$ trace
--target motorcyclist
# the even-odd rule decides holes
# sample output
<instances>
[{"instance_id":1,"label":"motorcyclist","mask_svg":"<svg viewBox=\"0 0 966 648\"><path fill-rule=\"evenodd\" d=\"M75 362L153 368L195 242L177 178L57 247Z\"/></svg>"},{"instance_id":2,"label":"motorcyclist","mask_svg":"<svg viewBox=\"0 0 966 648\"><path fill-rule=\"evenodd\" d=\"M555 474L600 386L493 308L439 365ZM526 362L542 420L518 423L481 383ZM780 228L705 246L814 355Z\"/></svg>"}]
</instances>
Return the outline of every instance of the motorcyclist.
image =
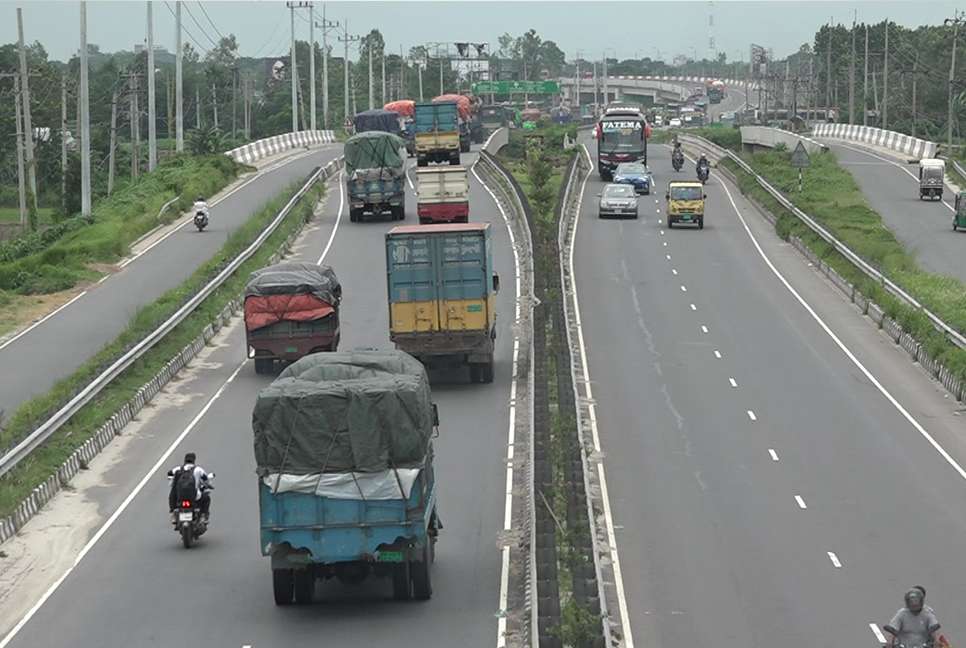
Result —
<instances>
[{"instance_id":1,"label":"motorcyclist","mask_svg":"<svg viewBox=\"0 0 966 648\"><path fill-rule=\"evenodd\" d=\"M906 592L904 599L905 607L899 609L888 625L884 626L886 634L886 648L892 648L896 643L907 648L916 648L922 646L938 646L942 644L939 634L940 625L932 608L924 605L925 591L921 586L916 586Z\"/></svg>"},{"instance_id":2,"label":"motorcyclist","mask_svg":"<svg viewBox=\"0 0 966 648\"><path fill-rule=\"evenodd\" d=\"M703 173L709 173L709 162L705 154L702 154L697 163L697 172L699 176Z\"/></svg>"},{"instance_id":3,"label":"motorcyclist","mask_svg":"<svg viewBox=\"0 0 966 648\"><path fill-rule=\"evenodd\" d=\"M209 208L203 196L204 195L199 195L197 199L194 204L193 210L196 215L199 211L204 213L204 217L206 222L208 220L208 216Z\"/></svg>"},{"instance_id":4,"label":"motorcyclist","mask_svg":"<svg viewBox=\"0 0 966 648\"><path fill-rule=\"evenodd\" d=\"M178 478L181 473L187 471L192 472L195 483L195 495L192 502L199 506L205 523L210 522L210 497L206 491L214 489L205 470L196 464L196 453L190 452L185 455L183 464L168 471L169 483L169 508L172 515L172 521L176 522L175 517L180 498L177 489Z\"/></svg>"}]
</instances>

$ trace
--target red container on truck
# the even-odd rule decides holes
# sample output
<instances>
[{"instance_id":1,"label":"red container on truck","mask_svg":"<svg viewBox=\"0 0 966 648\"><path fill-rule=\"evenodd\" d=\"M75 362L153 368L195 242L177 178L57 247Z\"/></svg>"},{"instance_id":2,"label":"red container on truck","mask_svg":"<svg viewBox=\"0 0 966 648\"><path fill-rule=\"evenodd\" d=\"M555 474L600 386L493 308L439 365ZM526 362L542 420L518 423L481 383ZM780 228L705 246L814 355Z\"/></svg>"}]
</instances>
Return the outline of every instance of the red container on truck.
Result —
<instances>
[{"instance_id":1,"label":"red container on truck","mask_svg":"<svg viewBox=\"0 0 966 648\"><path fill-rule=\"evenodd\" d=\"M420 223L467 223L469 214L469 189L467 169L462 166L451 166L447 167L427 167L417 168L417 211Z\"/></svg>"},{"instance_id":2,"label":"red container on truck","mask_svg":"<svg viewBox=\"0 0 966 648\"><path fill-rule=\"evenodd\" d=\"M331 267L299 262L289 262L263 268L251 273L245 293L244 310L248 356L254 359L256 373L269 373L277 359L292 362L312 353L337 350L340 339L339 307L342 295L341 285Z\"/></svg>"}]
</instances>

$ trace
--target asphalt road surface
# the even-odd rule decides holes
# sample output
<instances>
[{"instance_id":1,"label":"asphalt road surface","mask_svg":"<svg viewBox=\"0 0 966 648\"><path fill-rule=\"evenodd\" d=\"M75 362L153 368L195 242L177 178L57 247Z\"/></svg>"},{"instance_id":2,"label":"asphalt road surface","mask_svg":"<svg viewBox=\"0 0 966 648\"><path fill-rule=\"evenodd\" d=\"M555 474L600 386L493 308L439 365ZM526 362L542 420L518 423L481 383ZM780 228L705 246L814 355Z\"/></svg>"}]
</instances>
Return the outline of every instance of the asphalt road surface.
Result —
<instances>
[{"instance_id":1,"label":"asphalt road surface","mask_svg":"<svg viewBox=\"0 0 966 648\"><path fill-rule=\"evenodd\" d=\"M149 250L68 305L21 335L0 346L0 367L27 369L0 371L0 411L11 413L22 403L46 391L87 361L106 344L114 340L129 324L138 307L150 304L167 291L179 285L217 252L235 230L292 182L305 179L314 167L326 164L342 154L342 144L322 146L314 152L262 174L210 208L210 226L201 234L189 222Z\"/></svg>"},{"instance_id":2,"label":"asphalt road surface","mask_svg":"<svg viewBox=\"0 0 966 648\"><path fill-rule=\"evenodd\" d=\"M501 560L497 535L503 528L508 410L513 342L514 262L505 223L488 193L470 173L472 220L492 222L495 268L505 280L497 301L499 320L494 383L470 385L466 371L430 375L442 422L436 448L439 511L443 524L432 572L434 595L429 602L394 602L388 578L353 587L330 581L318 584L316 605L277 607L273 601L270 560L259 552L257 485L252 447L251 412L256 396L273 378L255 374L251 360L244 363L244 331L237 323L224 346L216 349L189 385L172 384L176 405L153 413L126 455L104 478L112 485L97 496L104 516L112 514L189 422L200 415L194 428L66 579L9 644L10 648L69 645L104 648L126 648L183 641L199 646L271 648L308 645L409 647L496 646ZM336 270L344 289L341 350L364 345L389 348L384 261L384 233L399 223L386 221L349 222L347 207L337 222L340 191L332 182L323 222L306 236L293 258L316 262L327 247L325 262ZM206 469L216 472L211 529L191 550L185 550L168 521L166 470L192 449ZM406 224L416 223L413 191L409 190ZM204 407L223 385L225 389L209 408Z\"/></svg>"},{"instance_id":3,"label":"asphalt road surface","mask_svg":"<svg viewBox=\"0 0 966 648\"><path fill-rule=\"evenodd\" d=\"M802 648L818 645L878 646L871 624L881 627L902 604L903 591L922 583L952 643L966 631L960 607L966 593L960 536L966 531L966 476L949 463L966 457L959 408L811 269L739 195L714 172L706 188L708 200L704 231L691 227L666 228L664 194L670 178L694 179L693 161L678 175L671 170L668 148L652 146L649 157L658 187L652 196L640 196L640 220L598 220L596 195L603 186L595 172L589 178L580 212L574 259L580 310L628 611L635 645L653 648L740 646ZM922 429L918 429L859 367L859 362ZM776 270L813 310L808 311L772 269ZM927 432L949 455L949 461L924 437Z\"/></svg>"},{"instance_id":4,"label":"asphalt road surface","mask_svg":"<svg viewBox=\"0 0 966 648\"><path fill-rule=\"evenodd\" d=\"M927 272L952 276L966 282L966 264L962 261L966 247L966 232L952 230L954 196L946 187L942 201L919 198L918 165L900 163L875 152L864 150L860 147L825 139L825 143L833 150L841 165L853 175L870 205L881 217L884 225L895 234L907 250L914 254L917 265Z\"/></svg>"}]
</instances>

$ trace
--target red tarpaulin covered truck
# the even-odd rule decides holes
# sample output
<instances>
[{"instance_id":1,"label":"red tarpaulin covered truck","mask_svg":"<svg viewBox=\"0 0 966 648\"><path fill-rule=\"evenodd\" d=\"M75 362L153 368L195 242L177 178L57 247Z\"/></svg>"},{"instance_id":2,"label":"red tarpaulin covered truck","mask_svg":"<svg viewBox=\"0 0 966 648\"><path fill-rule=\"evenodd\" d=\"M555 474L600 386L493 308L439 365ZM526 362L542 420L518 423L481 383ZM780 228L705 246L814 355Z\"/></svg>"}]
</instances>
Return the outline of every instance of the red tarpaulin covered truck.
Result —
<instances>
[{"instance_id":1,"label":"red tarpaulin covered truck","mask_svg":"<svg viewBox=\"0 0 966 648\"><path fill-rule=\"evenodd\" d=\"M450 166L448 167L425 167L417 169L417 212L420 224L435 223L468 222L469 210L469 190L467 168L462 166Z\"/></svg>"},{"instance_id":2,"label":"red tarpaulin covered truck","mask_svg":"<svg viewBox=\"0 0 966 648\"><path fill-rule=\"evenodd\" d=\"M244 310L248 356L254 359L256 373L267 373L271 371L276 360L293 361L310 354L325 351L336 351L340 340L339 310L342 294L341 286L331 266L289 262L263 268L251 273L245 293Z\"/></svg>"}]
</instances>

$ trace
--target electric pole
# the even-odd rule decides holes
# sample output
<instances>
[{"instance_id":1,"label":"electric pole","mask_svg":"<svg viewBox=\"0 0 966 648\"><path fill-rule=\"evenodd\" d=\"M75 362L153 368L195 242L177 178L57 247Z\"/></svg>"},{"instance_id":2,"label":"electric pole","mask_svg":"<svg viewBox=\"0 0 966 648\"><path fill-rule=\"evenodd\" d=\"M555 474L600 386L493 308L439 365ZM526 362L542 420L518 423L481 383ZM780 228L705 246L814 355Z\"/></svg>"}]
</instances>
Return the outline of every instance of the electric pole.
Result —
<instances>
[{"instance_id":1,"label":"electric pole","mask_svg":"<svg viewBox=\"0 0 966 648\"><path fill-rule=\"evenodd\" d=\"M309 67L310 85L310 131L317 131L316 87L317 81L315 71L314 29L315 25L314 16L314 3L308 2L309 14L309 33L310 37L309 44L310 69Z\"/></svg>"},{"instance_id":2,"label":"electric pole","mask_svg":"<svg viewBox=\"0 0 966 648\"><path fill-rule=\"evenodd\" d=\"M137 143L137 118L136 85L137 73L130 72L121 76L128 80L129 92L130 129L131 159L131 178L132 182L136 181L138 176L138 169L137 162L138 158Z\"/></svg>"},{"instance_id":3,"label":"electric pole","mask_svg":"<svg viewBox=\"0 0 966 648\"><path fill-rule=\"evenodd\" d=\"M366 42L368 53L368 69L369 73L368 78L368 102L369 110L374 109L373 84L373 72L372 49L372 44L371 33Z\"/></svg>"},{"instance_id":4,"label":"electric pole","mask_svg":"<svg viewBox=\"0 0 966 648\"><path fill-rule=\"evenodd\" d=\"M113 91L112 104L111 131L111 143L109 157L109 174L107 195L110 196L113 190L115 174L116 140L117 101L118 97L117 89Z\"/></svg>"},{"instance_id":5,"label":"electric pole","mask_svg":"<svg viewBox=\"0 0 966 648\"><path fill-rule=\"evenodd\" d=\"M865 43L864 66L864 86L862 112L863 116L863 126L868 126L868 93L869 71L869 31L868 24L865 24Z\"/></svg>"},{"instance_id":6,"label":"electric pole","mask_svg":"<svg viewBox=\"0 0 966 648\"><path fill-rule=\"evenodd\" d=\"M36 171L34 160L33 133L31 118L29 83L23 27L22 10L17 8L21 85L21 98L22 102L26 152L26 163L31 192L31 203L35 209L37 204L36 192L37 194Z\"/></svg>"},{"instance_id":7,"label":"electric pole","mask_svg":"<svg viewBox=\"0 0 966 648\"><path fill-rule=\"evenodd\" d=\"M316 25L322 29L323 47L323 117L324 129L330 129L329 114L329 93L328 64L329 52L328 54L327 36L329 29L340 26L337 21L328 21L325 16L325 4L323 4L323 11L322 24Z\"/></svg>"},{"instance_id":8,"label":"electric pole","mask_svg":"<svg viewBox=\"0 0 966 648\"><path fill-rule=\"evenodd\" d=\"M387 103L386 90L387 92L386 79L386 59L385 48L383 47L381 54L381 59L382 63L381 67L382 73L382 86L381 101L383 104Z\"/></svg>"},{"instance_id":9,"label":"electric pole","mask_svg":"<svg viewBox=\"0 0 966 648\"><path fill-rule=\"evenodd\" d=\"M956 11L954 19L946 19L943 24L947 26L951 24L954 25L951 65L950 68L948 86L948 108L947 131L947 154L952 146L953 118L953 102L954 80L958 28L963 22L966 14Z\"/></svg>"},{"instance_id":10,"label":"electric pole","mask_svg":"<svg viewBox=\"0 0 966 648\"><path fill-rule=\"evenodd\" d=\"M344 30L345 36L338 39L344 43L344 117L348 118L350 114L349 107L349 100L350 96L349 87L349 46L350 42L357 42L361 40L362 36L350 36L347 27L347 21L346 19Z\"/></svg>"},{"instance_id":11,"label":"electric pole","mask_svg":"<svg viewBox=\"0 0 966 648\"><path fill-rule=\"evenodd\" d=\"M289 1L287 5L290 10L291 16L291 52L290 56L291 94L292 128L292 133L298 133L297 101L297 80L296 57L295 20L295 9L297 5Z\"/></svg>"},{"instance_id":12,"label":"electric pole","mask_svg":"<svg viewBox=\"0 0 966 648\"><path fill-rule=\"evenodd\" d=\"M26 231L28 224L25 183L24 154L24 138L21 114L21 108L20 93L22 92L19 76L14 75L15 92L17 96L14 98L17 133L18 191L19 189L19 205L20 211L21 231Z\"/></svg>"},{"instance_id":13,"label":"electric pole","mask_svg":"<svg viewBox=\"0 0 966 648\"><path fill-rule=\"evenodd\" d=\"M86 216L91 214L91 180L90 157L90 125L87 30L86 2L82 1L80 5L81 49L80 77L81 124L81 192L82 214Z\"/></svg>"},{"instance_id":14,"label":"electric pole","mask_svg":"<svg viewBox=\"0 0 966 648\"><path fill-rule=\"evenodd\" d=\"M236 119L237 113L237 101L236 97L237 93L237 74L238 70L237 67L233 67L232 70L232 140L237 137Z\"/></svg>"},{"instance_id":15,"label":"electric pole","mask_svg":"<svg viewBox=\"0 0 966 648\"><path fill-rule=\"evenodd\" d=\"M886 17L885 24L885 47L884 58L883 81L883 98L882 127L883 130L888 130L888 73L889 51L889 21Z\"/></svg>"},{"instance_id":16,"label":"electric pole","mask_svg":"<svg viewBox=\"0 0 966 648\"><path fill-rule=\"evenodd\" d=\"M176 98L175 102L176 120L176 149L179 153L184 150L183 109L183 57L181 17L181 12L182 4L181 0L177 0L176 5L176 37L175 41L176 45Z\"/></svg>"},{"instance_id":17,"label":"electric pole","mask_svg":"<svg viewBox=\"0 0 966 648\"><path fill-rule=\"evenodd\" d=\"M828 37L827 55L826 74L827 78L826 97L826 109L832 106L832 47L833 25L834 17L830 18Z\"/></svg>"},{"instance_id":18,"label":"electric pole","mask_svg":"<svg viewBox=\"0 0 966 648\"><path fill-rule=\"evenodd\" d=\"M918 68L919 52L917 49L913 70L912 97L912 117L911 134L914 139L916 136L917 110L916 104L917 100L917 88Z\"/></svg>"},{"instance_id":19,"label":"electric pole","mask_svg":"<svg viewBox=\"0 0 966 648\"><path fill-rule=\"evenodd\" d=\"M147 16L148 22L148 54L147 58L148 90L148 103L149 167L149 172L154 170L157 165L156 117L155 74L153 38L153 19L152 2L148 0L148 12Z\"/></svg>"},{"instance_id":20,"label":"electric pole","mask_svg":"<svg viewBox=\"0 0 966 648\"><path fill-rule=\"evenodd\" d=\"M61 102L62 106L61 116L62 120L61 129L61 168L62 172L61 193L61 212L66 217L66 194L67 156L67 77L66 70L62 72L61 87Z\"/></svg>"},{"instance_id":21,"label":"electric pole","mask_svg":"<svg viewBox=\"0 0 966 648\"><path fill-rule=\"evenodd\" d=\"M422 73L423 69L423 61L416 62L418 78L419 93L420 101L424 101L423 81L423 77Z\"/></svg>"},{"instance_id":22,"label":"electric pole","mask_svg":"<svg viewBox=\"0 0 966 648\"><path fill-rule=\"evenodd\" d=\"M217 131L219 126L217 101L216 88L215 83L212 83L213 110L214 126Z\"/></svg>"},{"instance_id":23,"label":"electric pole","mask_svg":"<svg viewBox=\"0 0 966 648\"><path fill-rule=\"evenodd\" d=\"M855 58L856 54L855 47L855 43L857 20L857 10L854 10L854 16L852 32L852 47L850 63L849 107L849 124L855 124L854 114L855 102Z\"/></svg>"},{"instance_id":24,"label":"electric pole","mask_svg":"<svg viewBox=\"0 0 966 648\"><path fill-rule=\"evenodd\" d=\"M196 84L196 128L201 128L201 103L200 86Z\"/></svg>"}]
</instances>

